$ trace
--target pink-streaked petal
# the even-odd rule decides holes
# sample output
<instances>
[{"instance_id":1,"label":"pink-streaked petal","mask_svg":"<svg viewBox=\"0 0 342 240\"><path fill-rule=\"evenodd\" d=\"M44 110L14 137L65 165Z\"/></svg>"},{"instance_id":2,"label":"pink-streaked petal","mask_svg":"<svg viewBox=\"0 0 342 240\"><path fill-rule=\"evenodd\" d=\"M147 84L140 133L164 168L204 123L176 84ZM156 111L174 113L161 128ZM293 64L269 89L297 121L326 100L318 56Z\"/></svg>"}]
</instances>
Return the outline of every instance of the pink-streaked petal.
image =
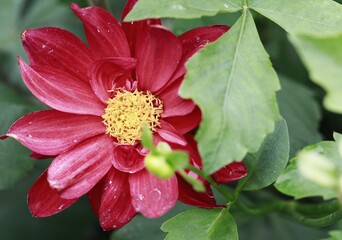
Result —
<instances>
[{"instance_id":1,"label":"pink-streaked petal","mask_svg":"<svg viewBox=\"0 0 342 240\"><path fill-rule=\"evenodd\" d=\"M179 176L178 178L179 196L178 200L186 204L195 206L200 207L211 208L215 208L222 207L217 205L216 206L216 201L215 199L212 191L208 185L206 187L206 192L198 192L194 190L192 186L188 183L181 177Z\"/></svg>"},{"instance_id":2,"label":"pink-streaked petal","mask_svg":"<svg viewBox=\"0 0 342 240\"><path fill-rule=\"evenodd\" d=\"M88 66L92 60L91 53L87 47L78 37L67 31L57 28L46 27L48 28L31 29L24 31L22 35L22 42L29 59L31 66L40 65L44 65L56 68L68 73L78 79L88 82L87 74Z\"/></svg>"},{"instance_id":3,"label":"pink-streaked petal","mask_svg":"<svg viewBox=\"0 0 342 240\"><path fill-rule=\"evenodd\" d=\"M53 215L62 211L70 206L79 199L78 198L72 199L65 199L61 198L56 190L51 188L47 180L47 171L45 171L38 179L33 185L30 189L28 195L28 203L29 209L31 213L34 217L45 217Z\"/></svg>"},{"instance_id":4,"label":"pink-streaked petal","mask_svg":"<svg viewBox=\"0 0 342 240\"><path fill-rule=\"evenodd\" d=\"M35 112L26 115L15 122L10 128L7 135L16 139L22 144L33 151L42 155L52 156L57 155L71 148L86 139L100 134L105 132L105 127L100 117L88 115L79 115L61 112L54 110L47 110L43 111Z\"/></svg>"},{"instance_id":5,"label":"pink-streaked petal","mask_svg":"<svg viewBox=\"0 0 342 240\"><path fill-rule=\"evenodd\" d=\"M19 62L21 74L26 85L30 90L38 99L52 108L64 112L80 114L87 114L101 116L104 112L104 105L96 96L89 85L79 80L75 79L70 75L59 70L48 67L38 66L34 69L27 65L23 60L19 58Z\"/></svg>"},{"instance_id":6,"label":"pink-streaked petal","mask_svg":"<svg viewBox=\"0 0 342 240\"><path fill-rule=\"evenodd\" d=\"M176 81L176 82L165 89L160 93L158 94L158 98L163 101L163 106L164 112L163 110L162 116L163 118L167 117L178 116L182 116L187 114L193 111L195 107L194 101L190 100L181 98L178 94L179 89L181 82L182 81Z\"/></svg>"},{"instance_id":7,"label":"pink-streaked petal","mask_svg":"<svg viewBox=\"0 0 342 240\"><path fill-rule=\"evenodd\" d=\"M201 111L196 107L192 112L185 116L181 116L169 117L165 119L164 120L171 124L179 133L183 134L188 133L188 132L197 128L201 120Z\"/></svg>"},{"instance_id":8,"label":"pink-streaked petal","mask_svg":"<svg viewBox=\"0 0 342 240\"><path fill-rule=\"evenodd\" d=\"M221 184L232 182L240 179L246 176L248 172L246 167L244 163L242 162L233 162L220 169L219 171L215 172L212 176L217 183L223 183Z\"/></svg>"},{"instance_id":9,"label":"pink-streaked petal","mask_svg":"<svg viewBox=\"0 0 342 240\"><path fill-rule=\"evenodd\" d=\"M172 125L167 122L163 120L159 120L159 121L161 124L160 128L157 130L157 134L162 138L168 142L174 143L180 145L186 145L187 143L183 135L175 129Z\"/></svg>"},{"instance_id":10,"label":"pink-streaked petal","mask_svg":"<svg viewBox=\"0 0 342 240\"><path fill-rule=\"evenodd\" d=\"M129 176L130 190L132 198L132 203L136 211L142 213L145 217L150 218L155 218L159 217L164 214L172 208L173 208L178 198L178 185L176 176L170 177L172 178L166 180L162 180L150 174L147 170L143 170Z\"/></svg>"},{"instance_id":11,"label":"pink-streaked petal","mask_svg":"<svg viewBox=\"0 0 342 240\"><path fill-rule=\"evenodd\" d=\"M136 71L139 90L148 90L153 93L162 88L168 81L173 74L181 58L181 44L177 37L170 31L158 25L153 25L148 28L144 35L137 40L136 47L136 52L137 64Z\"/></svg>"},{"instance_id":12,"label":"pink-streaked petal","mask_svg":"<svg viewBox=\"0 0 342 240\"><path fill-rule=\"evenodd\" d=\"M99 7L93 6L91 7L81 8L76 4L71 4L71 8L77 16L82 22L84 26L86 37L92 53L95 58L112 57L130 57L130 52L127 40L125 35L121 27L117 21L110 13L103 9Z\"/></svg>"},{"instance_id":13,"label":"pink-streaked petal","mask_svg":"<svg viewBox=\"0 0 342 240\"><path fill-rule=\"evenodd\" d=\"M108 135L102 135L97 137L94 137L81 143L70 150L58 156L51 164L48 170L48 180L51 186L59 191L61 197L63 198L70 199L79 197L85 194L97 184L103 176L107 173L111 166L111 160L113 157L113 141Z\"/></svg>"},{"instance_id":14,"label":"pink-streaked petal","mask_svg":"<svg viewBox=\"0 0 342 240\"><path fill-rule=\"evenodd\" d=\"M90 74L90 83L94 92L101 101L106 102L110 98L111 98L114 90L120 88L126 89L131 87L130 75L130 71L134 68L136 64L136 60L132 58L118 58L111 58L101 59L94 62L90 67L89 76Z\"/></svg>"},{"instance_id":15,"label":"pink-streaked petal","mask_svg":"<svg viewBox=\"0 0 342 240\"><path fill-rule=\"evenodd\" d=\"M115 168L123 172L132 173L139 171L144 168L144 157L139 150L134 147L136 146L126 145L116 145L114 148L114 156L112 160L112 163Z\"/></svg>"},{"instance_id":16,"label":"pink-streaked petal","mask_svg":"<svg viewBox=\"0 0 342 240\"><path fill-rule=\"evenodd\" d=\"M145 33L148 29L150 25L161 25L161 23L160 19L147 19L139 21L129 22L124 22L123 20L136 3L138 1L136 0L128 0L123 11L122 16L122 27L125 32L131 51L131 56L135 56L135 51L136 43L140 36Z\"/></svg>"},{"instance_id":17,"label":"pink-streaked petal","mask_svg":"<svg viewBox=\"0 0 342 240\"><path fill-rule=\"evenodd\" d=\"M130 192L129 180L128 179L129 174L124 173L111 168L106 177L104 181L102 192L102 197L100 206L99 211L99 219L101 226L104 230L111 230L120 228L131 220L136 214L136 212L131 202L132 202Z\"/></svg>"},{"instance_id":18,"label":"pink-streaked petal","mask_svg":"<svg viewBox=\"0 0 342 240\"><path fill-rule=\"evenodd\" d=\"M180 61L179 65L170 82L170 83L179 78L183 76L186 72L185 64L189 58L206 45L216 40L221 36L227 31L229 30L229 27L224 25L211 25L213 26L208 26L196 28L189 31L179 36L179 40L181 41L182 45L182 57Z\"/></svg>"}]
</instances>

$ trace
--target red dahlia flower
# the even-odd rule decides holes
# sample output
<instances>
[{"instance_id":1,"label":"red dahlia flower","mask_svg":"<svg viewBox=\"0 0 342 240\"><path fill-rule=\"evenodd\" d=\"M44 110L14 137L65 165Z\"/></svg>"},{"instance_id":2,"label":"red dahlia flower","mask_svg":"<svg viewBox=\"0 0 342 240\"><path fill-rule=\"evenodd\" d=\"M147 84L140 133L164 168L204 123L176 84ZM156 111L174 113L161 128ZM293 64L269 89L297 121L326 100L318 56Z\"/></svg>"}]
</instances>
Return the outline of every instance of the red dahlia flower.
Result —
<instances>
[{"instance_id":1,"label":"red dahlia flower","mask_svg":"<svg viewBox=\"0 0 342 240\"><path fill-rule=\"evenodd\" d=\"M147 124L153 133L155 142L166 141L174 148L188 151L193 165L200 168L201 164L194 139L186 133L198 126L201 116L199 110L191 100L184 100L178 96L178 90L185 73L184 64L192 55L206 44L217 39L229 29L224 26L214 26L197 28L178 37L160 25L160 20L148 20L119 24L111 14L98 7L81 8L73 3L71 8L84 25L88 46L70 32L60 29L51 27L27 30L22 34L22 41L30 62L30 66L19 58L20 71L26 85L35 97L53 109L31 113L15 122L4 137L12 137L33 151L34 156L51 156L56 157L49 167L34 184L28 194L28 202L31 213L35 216L42 217L58 213L71 205L83 195L87 193L93 209L99 216L101 226L107 230L121 227L132 219L138 211L147 217L158 217L173 207L177 199L186 203L204 207L215 207L215 200L208 184L206 193L197 193L186 182L176 175L168 180L161 180L150 174L144 167L144 157L147 153L140 143L142 125ZM232 181L242 177L247 173L243 163L235 163L219 171L216 176L219 182ZM122 13L124 18L137 1L130 0ZM200 177L190 172L196 178Z\"/></svg>"}]
</instances>

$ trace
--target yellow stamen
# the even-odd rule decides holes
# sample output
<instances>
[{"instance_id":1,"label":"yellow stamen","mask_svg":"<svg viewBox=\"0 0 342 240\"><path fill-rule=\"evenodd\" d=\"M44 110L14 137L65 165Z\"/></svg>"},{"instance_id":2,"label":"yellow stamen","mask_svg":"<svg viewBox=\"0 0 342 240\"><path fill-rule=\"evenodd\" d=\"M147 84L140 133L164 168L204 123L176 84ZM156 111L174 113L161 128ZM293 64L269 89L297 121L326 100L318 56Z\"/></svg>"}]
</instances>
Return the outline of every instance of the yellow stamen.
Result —
<instances>
[{"instance_id":1,"label":"yellow stamen","mask_svg":"<svg viewBox=\"0 0 342 240\"><path fill-rule=\"evenodd\" d=\"M146 124L152 131L156 131L156 128L160 126L159 119L163 111L163 106L162 101L154 96L148 91L144 93L137 90L133 92L123 91L118 90L116 93L115 97L107 100L107 105L104 116L102 115L104 125L106 126L106 133L113 137L115 137L119 143L124 144L134 145L136 141L141 139L143 126Z\"/></svg>"}]
</instances>

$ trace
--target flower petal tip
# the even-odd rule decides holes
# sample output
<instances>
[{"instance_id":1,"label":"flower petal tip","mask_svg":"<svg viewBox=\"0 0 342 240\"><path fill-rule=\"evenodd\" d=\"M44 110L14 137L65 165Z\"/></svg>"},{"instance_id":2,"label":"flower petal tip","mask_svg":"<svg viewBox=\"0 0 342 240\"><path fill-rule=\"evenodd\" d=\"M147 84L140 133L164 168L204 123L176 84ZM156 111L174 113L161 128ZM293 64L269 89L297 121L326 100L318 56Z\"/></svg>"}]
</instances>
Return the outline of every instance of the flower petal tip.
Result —
<instances>
[{"instance_id":1,"label":"flower petal tip","mask_svg":"<svg viewBox=\"0 0 342 240\"><path fill-rule=\"evenodd\" d=\"M6 133L5 135L1 135L0 138L0 140L4 140L8 138L8 135Z\"/></svg>"}]
</instances>

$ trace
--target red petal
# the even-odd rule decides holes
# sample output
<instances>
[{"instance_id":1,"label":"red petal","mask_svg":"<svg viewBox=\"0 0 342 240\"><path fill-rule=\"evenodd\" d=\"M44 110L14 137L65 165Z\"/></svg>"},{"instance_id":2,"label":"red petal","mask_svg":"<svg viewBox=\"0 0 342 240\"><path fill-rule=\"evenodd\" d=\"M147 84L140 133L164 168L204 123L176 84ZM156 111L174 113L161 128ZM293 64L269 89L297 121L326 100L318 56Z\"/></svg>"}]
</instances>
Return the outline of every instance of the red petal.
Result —
<instances>
[{"instance_id":1,"label":"red petal","mask_svg":"<svg viewBox=\"0 0 342 240\"><path fill-rule=\"evenodd\" d=\"M112 97L113 90L120 88L127 88L126 84L131 82L128 80L130 76L130 71L134 68L136 64L136 60L132 58L108 58L104 59L98 60L91 65L90 70L90 79L91 77L90 83L93 90L100 100L105 102ZM126 79L118 77L123 75L127 75Z\"/></svg>"},{"instance_id":2,"label":"red petal","mask_svg":"<svg viewBox=\"0 0 342 240\"><path fill-rule=\"evenodd\" d=\"M112 57L129 57L130 53L129 48L126 37L121 27L117 21L110 13L99 7L93 6L94 7L81 8L76 4L71 4L71 7L74 12L82 22L84 26L86 37L92 53L95 58Z\"/></svg>"},{"instance_id":3,"label":"red petal","mask_svg":"<svg viewBox=\"0 0 342 240\"><path fill-rule=\"evenodd\" d=\"M106 176L106 175L89 191L88 196L88 198L92 208L93 212L98 216L99 216L99 211L101 203L102 195L103 188Z\"/></svg>"},{"instance_id":4,"label":"red petal","mask_svg":"<svg viewBox=\"0 0 342 240\"><path fill-rule=\"evenodd\" d=\"M162 88L170 78L174 72L181 58L181 44L177 37L171 32L157 25L149 28L141 38L137 41L136 50L137 65L136 70L139 90L148 90L153 93Z\"/></svg>"},{"instance_id":5,"label":"red petal","mask_svg":"<svg viewBox=\"0 0 342 240\"><path fill-rule=\"evenodd\" d=\"M154 176L147 171L143 170L137 173L133 174L129 176L130 189L132 198L132 203L134 207L137 212L141 212L145 217L151 218L155 218L159 217L164 214L172 208L175 204L177 200L178 196L178 187L176 175L167 180L162 180Z\"/></svg>"},{"instance_id":6,"label":"red petal","mask_svg":"<svg viewBox=\"0 0 342 240\"><path fill-rule=\"evenodd\" d=\"M182 44L182 50L183 48L182 57L177 70L173 76L171 82L172 82L185 74L186 70L184 66L190 57L202 48L207 44L216 40L221 36L227 31L229 30L229 27L224 25L215 25L211 26L208 26L196 28L182 34L179 38Z\"/></svg>"},{"instance_id":7,"label":"red petal","mask_svg":"<svg viewBox=\"0 0 342 240\"><path fill-rule=\"evenodd\" d=\"M50 158L54 158L56 156L49 156L40 154L36 152L31 152L30 156L29 154L30 157L35 159L38 160L42 160Z\"/></svg>"},{"instance_id":8,"label":"red petal","mask_svg":"<svg viewBox=\"0 0 342 240\"><path fill-rule=\"evenodd\" d=\"M179 89L181 82L182 81L176 81L170 86L166 88L164 88L162 92L158 94L158 96L163 102L163 106L164 110L162 114L163 118L167 117L178 116L186 115L187 114L194 110L195 106L194 102L192 100L188 100L181 98L178 94Z\"/></svg>"},{"instance_id":9,"label":"red petal","mask_svg":"<svg viewBox=\"0 0 342 240\"><path fill-rule=\"evenodd\" d=\"M105 132L105 128L100 117L87 115L78 115L60 112L55 110L47 110L45 111L35 112L26 115L14 123L10 128L7 135L16 139L22 144L28 148L40 154L50 156L57 155L71 148L86 139Z\"/></svg>"},{"instance_id":10,"label":"red petal","mask_svg":"<svg viewBox=\"0 0 342 240\"><path fill-rule=\"evenodd\" d=\"M28 195L28 204L31 214L36 217L45 217L53 215L67 208L71 205L78 200L78 198L72 199L64 199L59 196L57 190L51 188L47 180L47 171L45 171L38 179L33 185L30 189Z\"/></svg>"},{"instance_id":11,"label":"red petal","mask_svg":"<svg viewBox=\"0 0 342 240\"><path fill-rule=\"evenodd\" d=\"M33 69L22 60L19 57L19 62L21 74L26 85L30 90L40 101L57 110L64 112L83 114L88 114L101 116L104 112L104 105L95 95L89 85L86 84L59 70L47 67L37 67Z\"/></svg>"},{"instance_id":12,"label":"red petal","mask_svg":"<svg viewBox=\"0 0 342 240\"><path fill-rule=\"evenodd\" d=\"M98 183L103 176L107 173L111 166L113 143L112 139L105 135L93 138L81 143L72 149L60 155L53 161L48 170L48 180L51 186L59 190L61 197L68 199L76 198L85 194Z\"/></svg>"},{"instance_id":13,"label":"red petal","mask_svg":"<svg viewBox=\"0 0 342 240\"><path fill-rule=\"evenodd\" d=\"M213 208L222 207L217 205L216 206L216 201L214 197L213 193L209 186L206 186L206 192L198 192L194 190L192 186L185 181L182 177L178 177L179 197L178 199L184 203L187 204L200 207Z\"/></svg>"},{"instance_id":14,"label":"red petal","mask_svg":"<svg viewBox=\"0 0 342 240\"><path fill-rule=\"evenodd\" d=\"M158 121L161 123L161 127L157 130L157 132L161 138L162 138L168 142L174 143L180 145L186 145L187 143L183 135L177 131L174 127L165 121L161 120Z\"/></svg>"},{"instance_id":15,"label":"red petal","mask_svg":"<svg viewBox=\"0 0 342 240\"><path fill-rule=\"evenodd\" d=\"M123 22L123 20L136 3L138 1L136 0L128 0L123 11L122 16L122 27L126 34L130 48L131 48L131 56L135 56L135 52L136 44L137 40L140 38L141 34L144 34L148 29L150 25L161 25L161 23L160 19L148 19L139 21L129 22Z\"/></svg>"},{"instance_id":16,"label":"red petal","mask_svg":"<svg viewBox=\"0 0 342 240\"><path fill-rule=\"evenodd\" d=\"M169 117L165 119L164 120L171 124L179 133L183 134L187 133L192 130L198 127L199 124L201 120L201 113L199 109L199 108L196 107L191 113L185 116L181 116Z\"/></svg>"},{"instance_id":17,"label":"red petal","mask_svg":"<svg viewBox=\"0 0 342 240\"><path fill-rule=\"evenodd\" d=\"M112 160L112 163L115 168L123 172L132 173L139 171L144 168L144 157L134 146L128 145L116 145L114 149L114 156Z\"/></svg>"},{"instance_id":18,"label":"red petal","mask_svg":"<svg viewBox=\"0 0 342 240\"><path fill-rule=\"evenodd\" d=\"M130 221L136 214L136 212L131 202L130 188L129 186L128 177L129 175L116 170L113 167L108 173L103 186L101 204L99 210L99 217L100 223L103 229L106 230L118 229Z\"/></svg>"},{"instance_id":19,"label":"red petal","mask_svg":"<svg viewBox=\"0 0 342 240\"><path fill-rule=\"evenodd\" d=\"M87 74L88 66L91 61L91 55L89 50L83 42L78 37L67 31L61 29L48 27L50 28L45 28L26 30L22 35L22 42L29 59L31 66L40 65L44 65L53 67L68 73L76 78L88 82Z\"/></svg>"},{"instance_id":20,"label":"red petal","mask_svg":"<svg viewBox=\"0 0 342 240\"><path fill-rule=\"evenodd\" d=\"M212 176L217 183L227 183L238 180L246 176L248 172L247 173L247 169L244 163L242 162L234 162L230 164L229 164L222 168L218 171L213 174L212 175Z\"/></svg>"}]
</instances>

